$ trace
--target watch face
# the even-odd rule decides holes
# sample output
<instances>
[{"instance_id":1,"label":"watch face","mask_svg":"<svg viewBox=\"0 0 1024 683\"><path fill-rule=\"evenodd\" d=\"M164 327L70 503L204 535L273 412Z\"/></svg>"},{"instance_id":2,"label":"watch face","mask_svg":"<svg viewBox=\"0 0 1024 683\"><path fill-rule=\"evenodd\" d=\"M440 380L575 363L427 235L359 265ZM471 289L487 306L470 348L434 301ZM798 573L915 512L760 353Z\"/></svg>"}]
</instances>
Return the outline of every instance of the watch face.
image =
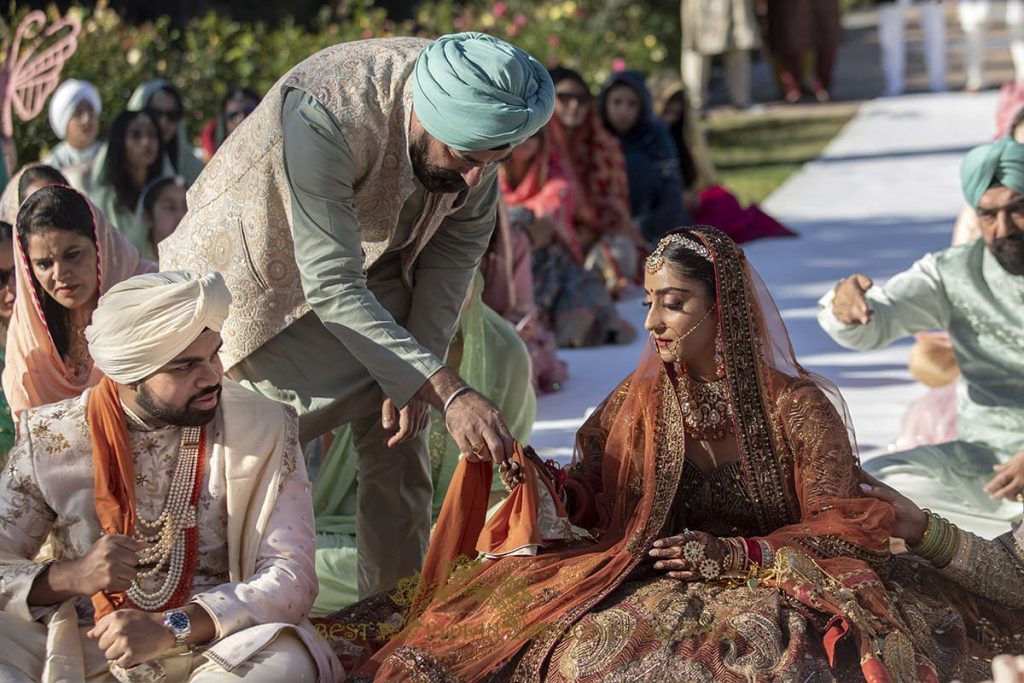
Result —
<instances>
[{"instance_id":1,"label":"watch face","mask_svg":"<svg viewBox=\"0 0 1024 683\"><path fill-rule=\"evenodd\" d=\"M172 612L166 615L166 619L169 625L176 631L181 631L190 628L190 622L188 616L182 612Z\"/></svg>"}]
</instances>

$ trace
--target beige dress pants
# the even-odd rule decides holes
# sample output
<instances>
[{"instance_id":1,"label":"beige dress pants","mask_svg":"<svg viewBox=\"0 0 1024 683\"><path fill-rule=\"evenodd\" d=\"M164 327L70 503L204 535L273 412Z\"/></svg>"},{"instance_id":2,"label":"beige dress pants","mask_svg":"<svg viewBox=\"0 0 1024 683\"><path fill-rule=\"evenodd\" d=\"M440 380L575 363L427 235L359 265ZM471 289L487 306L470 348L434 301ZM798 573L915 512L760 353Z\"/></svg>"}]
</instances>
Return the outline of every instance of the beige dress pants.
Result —
<instances>
[{"instance_id":1,"label":"beige dress pants","mask_svg":"<svg viewBox=\"0 0 1024 683\"><path fill-rule=\"evenodd\" d=\"M317 679L317 668L307 648L293 632L284 629L272 642L234 670L227 671L201 654L187 652L163 658L159 661L166 674L165 683L236 683L242 679L256 683L314 683ZM47 634L46 626L38 622L30 622L7 613L0 612L0 680L4 683L37 683L43 680ZM91 626L80 626L80 630L85 672L84 683L117 683L117 679L110 673L109 665L95 641L84 636Z\"/></svg>"},{"instance_id":2,"label":"beige dress pants","mask_svg":"<svg viewBox=\"0 0 1024 683\"><path fill-rule=\"evenodd\" d=\"M312 311L303 316L229 371L229 377L268 397L293 406L299 414L301 439L309 440L345 424L351 424L356 452L345 456L358 458L357 491L357 526L358 582L360 598L393 588L398 581L420 570L429 537L433 486L430 473L427 429L417 437L390 449L379 421L383 394L378 384ZM368 285L381 304L391 312L398 324L405 324L411 303L409 291L402 285L396 258L393 263L375 265L368 274Z\"/></svg>"}]
</instances>

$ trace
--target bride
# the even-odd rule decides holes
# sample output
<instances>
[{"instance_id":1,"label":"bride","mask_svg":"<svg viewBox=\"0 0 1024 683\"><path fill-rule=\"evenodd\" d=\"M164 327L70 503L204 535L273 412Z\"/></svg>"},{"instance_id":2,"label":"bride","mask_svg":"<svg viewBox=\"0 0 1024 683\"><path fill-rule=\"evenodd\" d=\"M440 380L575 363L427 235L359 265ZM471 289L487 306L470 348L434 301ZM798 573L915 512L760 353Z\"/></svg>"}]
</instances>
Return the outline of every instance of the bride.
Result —
<instances>
[{"instance_id":1,"label":"bride","mask_svg":"<svg viewBox=\"0 0 1024 683\"><path fill-rule=\"evenodd\" d=\"M669 233L646 262L647 326L653 345L633 373L612 392L578 433L576 461L566 472L555 471L520 450L512 471L502 472L512 493L497 515L483 526L490 464L461 462L437 524L416 598L401 630L356 671L354 680L409 681L857 681L978 680L986 677L991 653L1019 647L1008 622L1019 613L960 588L935 569L949 563L959 536L952 532L926 534L916 551L928 560L889 555L895 513L887 501L861 495L858 463L846 409L835 387L798 365L778 311L739 247L717 229L699 227ZM369 609L359 605L334 619L348 624Z\"/></svg>"}]
</instances>

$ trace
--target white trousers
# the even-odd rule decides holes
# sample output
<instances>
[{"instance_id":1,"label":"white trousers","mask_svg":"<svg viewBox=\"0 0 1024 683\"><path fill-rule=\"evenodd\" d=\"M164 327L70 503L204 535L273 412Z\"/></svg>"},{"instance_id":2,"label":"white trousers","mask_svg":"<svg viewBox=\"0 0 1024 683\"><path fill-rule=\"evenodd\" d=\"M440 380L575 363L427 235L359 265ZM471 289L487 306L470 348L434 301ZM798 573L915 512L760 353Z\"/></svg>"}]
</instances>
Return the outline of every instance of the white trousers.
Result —
<instances>
[{"instance_id":1,"label":"white trousers","mask_svg":"<svg viewBox=\"0 0 1024 683\"><path fill-rule=\"evenodd\" d=\"M993 15L992 0L960 0L957 7L959 19L964 36L964 46L966 74L966 87L979 90L984 84L983 68L985 48L986 30ZM1010 39L1010 48L1013 61L1016 82L1024 82L1024 0L1006 0L1005 19Z\"/></svg>"},{"instance_id":2,"label":"white trousers","mask_svg":"<svg viewBox=\"0 0 1024 683\"><path fill-rule=\"evenodd\" d=\"M306 646L292 631L284 629L268 645L230 672L200 654L185 653L166 657L160 660L166 674L166 683L220 683L244 679L258 683L316 683L318 676L316 665ZM37 683L42 680L47 642L47 629L42 623L29 621L5 612L0 612L0 680L4 683ZM83 683L117 683L117 679L110 673L109 666L95 640L85 637L90 626L80 626L84 672Z\"/></svg>"},{"instance_id":3,"label":"white trousers","mask_svg":"<svg viewBox=\"0 0 1024 683\"><path fill-rule=\"evenodd\" d=\"M904 76L906 56L905 34L906 14L913 0L896 0L879 6L879 39L882 67L885 80L885 96L900 95L904 90ZM946 90L946 30L942 2L929 1L916 4L923 33L925 61L930 89L937 92Z\"/></svg>"},{"instance_id":4,"label":"white trousers","mask_svg":"<svg viewBox=\"0 0 1024 683\"><path fill-rule=\"evenodd\" d=\"M991 0L961 0L957 6L958 17L964 36L964 57L966 77L966 88L976 90L981 89L984 85L983 69L985 46L985 30L991 14Z\"/></svg>"},{"instance_id":5,"label":"white trousers","mask_svg":"<svg viewBox=\"0 0 1024 683\"><path fill-rule=\"evenodd\" d=\"M731 104L740 108L746 108L750 105L751 95L751 68L749 50L730 50L723 55L726 83ZM682 58L683 80L693 108L699 110L705 106L710 78L712 58L691 50L685 50Z\"/></svg>"}]
</instances>

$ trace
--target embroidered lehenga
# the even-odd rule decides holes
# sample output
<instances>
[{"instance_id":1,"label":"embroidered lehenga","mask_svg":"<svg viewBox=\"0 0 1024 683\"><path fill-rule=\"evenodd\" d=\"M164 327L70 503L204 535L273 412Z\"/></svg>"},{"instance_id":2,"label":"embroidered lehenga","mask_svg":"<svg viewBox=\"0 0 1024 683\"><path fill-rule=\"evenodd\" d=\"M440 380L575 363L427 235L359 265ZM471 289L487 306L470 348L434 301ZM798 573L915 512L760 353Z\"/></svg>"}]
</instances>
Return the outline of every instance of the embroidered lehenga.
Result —
<instances>
[{"instance_id":1,"label":"embroidered lehenga","mask_svg":"<svg viewBox=\"0 0 1024 683\"><path fill-rule=\"evenodd\" d=\"M357 669L355 680L416 681L854 681L981 680L993 651L1012 649L1024 600L1016 555L992 546L958 549L961 564L987 554L986 564L1005 568L971 577L967 571L940 573L925 560L888 553L894 515L889 504L859 495L858 465L843 401L833 386L803 369L796 361L778 311L738 247L717 229L697 228L690 234L706 248L716 270L719 319L732 428L741 460L706 473L685 456L689 440L683 407L691 400L682 370L649 353L593 414L578 434L576 461L567 474L565 511L575 527L571 540L546 545L537 555L452 564L456 551L473 556L492 547L494 519L483 526L481 495L489 480L490 464L461 464L453 480L404 629ZM648 553L654 541L686 529L741 540L758 555L747 572L683 582L655 569ZM537 518L524 513L546 468L517 455L530 476L514 490L505 513L511 536ZM366 603L334 618L345 625L366 618L373 611ZM969 593L955 582L979 581L978 592L996 600Z\"/></svg>"}]
</instances>

